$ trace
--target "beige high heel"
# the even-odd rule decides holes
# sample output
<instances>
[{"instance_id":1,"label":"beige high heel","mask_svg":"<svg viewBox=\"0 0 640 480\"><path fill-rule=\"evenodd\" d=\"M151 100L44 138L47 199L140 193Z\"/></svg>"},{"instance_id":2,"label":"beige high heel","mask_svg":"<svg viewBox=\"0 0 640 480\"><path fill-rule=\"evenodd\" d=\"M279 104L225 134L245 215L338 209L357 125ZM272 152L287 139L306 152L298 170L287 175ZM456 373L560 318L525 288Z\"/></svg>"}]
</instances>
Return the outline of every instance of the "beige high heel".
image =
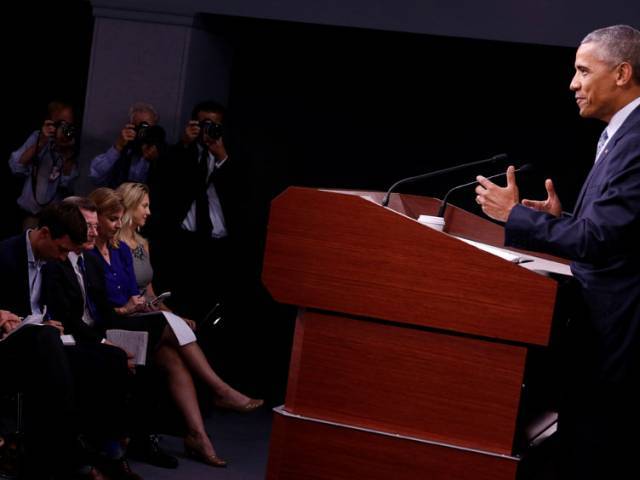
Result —
<instances>
[{"instance_id":1,"label":"beige high heel","mask_svg":"<svg viewBox=\"0 0 640 480\"><path fill-rule=\"evenodd\" d=\"M184 440L185 455L210 466L215 467L223 468L227 466L227 462L215 454L208 454L202 451L202 445L195 440L194 437L187 436Z\"/></svg>"}]
</instances>

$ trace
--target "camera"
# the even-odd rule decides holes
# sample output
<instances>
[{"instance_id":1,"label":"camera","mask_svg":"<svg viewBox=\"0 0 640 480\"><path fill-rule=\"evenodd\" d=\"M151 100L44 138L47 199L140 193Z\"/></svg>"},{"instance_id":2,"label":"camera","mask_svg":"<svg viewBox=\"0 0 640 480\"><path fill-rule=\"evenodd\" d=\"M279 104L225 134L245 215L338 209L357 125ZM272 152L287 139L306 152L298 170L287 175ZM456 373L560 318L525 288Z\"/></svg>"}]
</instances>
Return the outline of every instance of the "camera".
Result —
<instances>
[{"instance_id":1,"label":"camera","mask_svg":"<svg viewBox=\"0 0 640 480\"><path fill-rule=\"evenodd\" d=\"M145 127L139 131L136 139L136 143L141 146L142 145L154 145L158 147L163 147L166 143L166 132L160 125L154 125Z\"/></svg>"},{"instance_id":2,"label":"camera","mask_svg":"<svg viewBox=\"0 0 640 480\"><path fill-rule=\"evenodd\" d=\"M60 121L54 122L53 126L57 129L61 129L62 135L69 139L75 138L76 134L76 128L74 125L63 120L58 120Z\"/></svg>"},{"instance_id":3,"label":"camera","mask_svg":"<svg viewBox=\"0 0 640 480\"><path fill-rule=\"evenodd\" d=\"M136 139L137 141L141 141L145 139L145 137L148 133L148 131L151 126L148 122L140 122L139 124L135 126L134 130L136 131Z\"/></svg>"},{"instance_id":4,"label":"camera","mask_svg":"<svg viewBox=\"0 0 640 480\"><path fill-rule=\"evenodd\" d=\"M209 120L204 120L199 123L201 130L201 134L206 135L213 140L217 140L222 137L223 133L223 125Z\"/></svg>"}]
</instances>

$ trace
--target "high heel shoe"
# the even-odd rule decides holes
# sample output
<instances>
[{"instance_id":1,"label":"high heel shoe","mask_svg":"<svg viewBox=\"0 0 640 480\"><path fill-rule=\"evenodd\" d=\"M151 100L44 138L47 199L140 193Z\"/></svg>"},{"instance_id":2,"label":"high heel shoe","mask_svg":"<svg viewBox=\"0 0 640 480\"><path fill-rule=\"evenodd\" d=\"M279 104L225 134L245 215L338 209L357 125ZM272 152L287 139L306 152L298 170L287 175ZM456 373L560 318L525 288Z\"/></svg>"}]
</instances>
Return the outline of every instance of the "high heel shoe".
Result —
<instances>
[{"instance_id":1,"label":"high heel shoe","mask_svg":"<svg viewBox=\"0 0 640 480\"><path fill-rule=\"evenodd\" d=\"M184 441L185 455L191 458L213 467L223 468L227 466L227 462L215 454L207 454L200 450L201 446L193 437L185 437Z\"/></svg>"},{"instance_id":2,"label":"high heel shoe","mask_svg":"<svg viewBox=\"0 0 640 480\"><path fill-rule=\"evenodd\" d=\"M241 405L237 405L232 403L225 400L215 400L214 404L216 407L230 410L241 413L249 413L254 411L261 407L264 403L264 400L260 399L249 399L245 404Z\"/></svg>"}]
</instances>

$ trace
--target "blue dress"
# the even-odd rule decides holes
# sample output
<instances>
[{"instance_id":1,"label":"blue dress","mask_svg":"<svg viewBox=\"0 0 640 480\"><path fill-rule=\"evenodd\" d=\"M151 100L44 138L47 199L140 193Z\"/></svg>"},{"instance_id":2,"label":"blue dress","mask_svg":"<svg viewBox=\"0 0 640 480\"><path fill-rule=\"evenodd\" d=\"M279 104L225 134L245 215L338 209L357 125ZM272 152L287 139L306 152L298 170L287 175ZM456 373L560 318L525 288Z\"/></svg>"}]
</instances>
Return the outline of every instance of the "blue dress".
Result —
<instances>
[{"instance_id":1,"label":"blue dress","mask_svg":"<svg viewBox=\"0 0 640 480\"><path fill-rule=\"evenodd\" d=\"M115 307L120 307L126 304L130 297L140 294L135 277L132 254L130 248L123 242L119 242L118 246L109 245L110 263L105 260L96 247L91 252L101 261L105 274L105 280L107 297L111 305Z\"/></svg>"},{"instance_id":2,"label":"blue dress","mask_svg":"<svg viewBox=\"0 0 640 480\"><path fill-rule=\"evenodd\" d=\"M109 245L110 263L105 260L96 247L89 252L97 257L104 268L105 275L106 293L109 303L115 308L121 307L127 303L130 297L140 294L136 281L131 250L124 242L119 242L118 246ZM147 331L149 335L148 344L147 359L149 363L153 352L160 341L161 336L167 324L165 317L161 312L139 316L129 316L117 315L107 324L107 328L111 328L138 331Z\"/></svg>"}]
</instances>

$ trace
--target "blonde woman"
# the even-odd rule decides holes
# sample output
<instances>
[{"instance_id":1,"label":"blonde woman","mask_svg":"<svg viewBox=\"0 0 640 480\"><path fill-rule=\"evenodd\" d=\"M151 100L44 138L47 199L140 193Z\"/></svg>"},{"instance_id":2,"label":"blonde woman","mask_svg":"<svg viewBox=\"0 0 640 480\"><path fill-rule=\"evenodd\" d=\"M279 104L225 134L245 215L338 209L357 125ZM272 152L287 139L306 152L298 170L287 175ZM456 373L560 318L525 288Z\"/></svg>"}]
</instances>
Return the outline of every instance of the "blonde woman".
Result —
<instances>
[{"instance_id":1,"label":"blonde woman","mask_svg":"<svg viewBox=\"0 0 640 480\"><path fill-rule=\"evenodd\" d=\"M149 242L137 232L146 224L148 218L151 214L148 188L145 184L128 182L121 185L116 191L122 198L125 209L121 220L122 226L115 236L115 240L124 242L130 248L133 258L133 267L137 286L140 292L148 301L157 298L152 286L153 270L149 255ZM170 311L161 301L156 308ZM193 329L193 321L185 319Z\"/></svg>"},{"instance_id":2,"label":"blonde woman","mask_svg":"<svg viewBox=\"0 0 640 480\"><path fill-rule=\"evenodd\" d=\"M148 309L144 295L140 295L136 278L131 250L124 238L138 242L128 229L136 230L140 226L132 220L126 230L121 232L125 212L130 212L127 218L139 218L145 221L149 214L140 215L136 213L143 204L147 206L141 209L149 211L147 187L125 187L127 198L126 204L120 193L108 188L98 188L88 197L95 202L98 210L98 238L93 252L101 261L105 270L107 296L116 314L111 321L111 328L120 328L134 330L144 330L149 332L149 354L151 362L166 371L170 391L185 420L188 433L184 440L186 453L211 466L224 467L227 463L218 456L206 433L198 402L192 375L201 379L212 391L219 406L242 412L249 412L261 406L263 401L250 398L229 386L212 369L196 341L194 334L191 341L177 336L177 332L169 327L163 315L127 316ZM146 248L144 242L132 246ZM149 250L143 250L147 256Z\"/></svg>"}]
</instances>

